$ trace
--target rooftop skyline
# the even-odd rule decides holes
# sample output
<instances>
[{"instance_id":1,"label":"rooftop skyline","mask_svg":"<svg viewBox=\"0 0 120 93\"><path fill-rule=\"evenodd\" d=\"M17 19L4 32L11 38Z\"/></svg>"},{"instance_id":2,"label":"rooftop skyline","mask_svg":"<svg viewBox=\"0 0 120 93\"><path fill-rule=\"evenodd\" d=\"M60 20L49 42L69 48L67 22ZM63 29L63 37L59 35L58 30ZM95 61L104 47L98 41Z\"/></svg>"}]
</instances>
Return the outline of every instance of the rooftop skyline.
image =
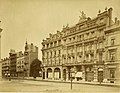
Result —
<instances>
[{"instance_id":1,"label":"rooftop skyline","mask_svg":"<svg viewBox=\"0 0 120 93\"><path fill-rule=\"evenodd\" d=\"M0 26L3 30L2 35L1 58L8 57L10 49L14 49L17 51L23 51L25 46L26 40L26 38L29 44L32 43L37 46L39 47L39 58L41 61L41 50L42 46L41 44L43 39L49 37L49 33L55 34L57 31L57 30L61 31L64 24L66 26L68 23L70 27L71 26L75 25L79 21L80 11L84 11L87 17L95 18L97 15L99 10L101 10L101 12L105 11L105 8L108 7L108 8L112 7L113 9L113 21L115 17L119 17L117 18L120 19L120 6L119 8L120 1L118 0L44 0L46 1L40 0L0 0L0 22L1 20Z\"/></svg>"}]
</instances>

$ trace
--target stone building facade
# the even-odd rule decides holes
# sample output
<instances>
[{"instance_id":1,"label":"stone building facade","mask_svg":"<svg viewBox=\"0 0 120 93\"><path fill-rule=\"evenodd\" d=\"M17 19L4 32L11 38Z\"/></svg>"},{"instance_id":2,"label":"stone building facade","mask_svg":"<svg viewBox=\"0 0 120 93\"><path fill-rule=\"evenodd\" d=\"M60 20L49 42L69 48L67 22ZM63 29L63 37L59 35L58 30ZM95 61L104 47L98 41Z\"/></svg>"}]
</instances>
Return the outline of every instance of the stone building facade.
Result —
<instances>
[{"instance_id":1,"label":"stone building facade","mask_svg":"<svg viewBox=\"0 0 120 93\"><path fill-rule=\"evenodd\" d=\"M9 58L5 58L1 60L2 66L2 77L7 77L8 75L9 73L10 75L10 59Z\"/></svg>"},{"instance_id":2,"label":"stone building facade","mask_svg":"<svg viewBox=\"0 0 120 93\"><path fill-rule=\"evenodd\" d=\"M11 77L29 77L30 75L30 66L33 60L38 59L38 47L33 45L33 43L29 44L26 42L25 47L24 53L21 52L23 51L17 52L14 51L16 50L11 49L10 54L9 52L10 58L10 73Z\"/></svg>"},{"instance_id":3,"label":"stone building facade","mask_svg":"<svg viewBox=\"0 0 120 93\"><path fill-rule=\"evenodd\" d=\"M17 53L17 57L16 68L17 76L20 77L24 77L25 75L25 70L24 72L25 66L25 62L24 53L23 55L22 51L21 51Z\"/></svg>"},{"instance_id":4,"label":"stone building facade","mask_svg":"<svg viewBox=\"0 0 120 93\"><path fill-rule=\"evenodd\" d=\"M120 40L119 35L120 37L120 30L119 19L118 21L116 17L114 22L112 19L112 8L107 9L107 7L104 12L99 11L96 18L91 19L90 17L86 17L85 13L81 11L81 15L78 23L71 27L69 27L69 25L63 27L62 31L57 31L57 33L55 34L49 34L49 38L47 38L42 42L43 48L41 49L42 51L43 72L43 79L64 80L70 80L71 77L75 80L79 80L91 82L91 81L100 82L108 82L115 83L119 81L120 65L120 44L118 41Z\"/></svg>"},{"instance_id":5,"label":"stone building facade","mask_svg":"<svg viewBox=\"0 0 120 93\"><path fill-rule=\"evenodd\" d=\"M17 77L16 68L17 56L16 52L14 51L16 50L11 49L9 54L10 62L10 73L11 77Z\"/></svg>"}]
</instances>

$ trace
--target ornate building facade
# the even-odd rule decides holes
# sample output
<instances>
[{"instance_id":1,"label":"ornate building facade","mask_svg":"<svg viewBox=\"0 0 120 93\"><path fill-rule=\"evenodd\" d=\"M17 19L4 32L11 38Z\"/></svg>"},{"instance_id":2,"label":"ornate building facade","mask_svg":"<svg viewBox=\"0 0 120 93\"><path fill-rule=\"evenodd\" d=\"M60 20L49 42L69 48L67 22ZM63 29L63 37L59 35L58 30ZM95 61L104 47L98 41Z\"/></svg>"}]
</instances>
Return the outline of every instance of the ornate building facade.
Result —
<instances>
[{"instance_id":1,"label":"ornate building facade","mask_svg":"<svg viewBox=\"0 0 120 93\"><path fill-rule=\"evenodd\" d=\"M17 57L17 52L16 54L15 50L11 49L9 54L10 62L10 73L11 77L17 77L16 67Z\"/></svg>"},{"instance_id":2,"label":"ornate building facade","mask_svg":"<svg viewBox=\"0 0 120 93\"><path fill-rule=\"evenodd\" d=\"M20 77L24 77L25 75L25 70L24 72L25 66L25 62L24 53L23 55L22 51L18 52L17 53L17 57L16 68L17 76Z\"/></svg>"},{"instance_id":3,"label":"ornate building facade","mask_svg":"<svg viewBox=\"0 0 120 93\"><path fill-rule=\"evenodd\" d=\"M10 72L11 77L29 77L30 75L30 66L32 62L36 59L38 59L38 47L33 45L33 43L29 44L26 42L25 45L25 49L23 54L21 50L20 52L15 52L15 50L11 49L10 54L9 52L10 64L10 70L9 68Z\"/></svg>"},{"instance_id":4,"label":"ornate building facade","mask_svg":"<svg viewBox=\"0 0 120 93\"><path fill-rule=\"evenodd\" d=\"M78 23L71 27L67 26L64 26L62 31L57 31L57 33L55 34L49 34L49 38L46 38L46 40L43 40L42 45L43 45L42 52L43 72L43 79L47 79L66 80L70 80L71 76L74 80L79 80L91 82L91 81L102 82L106 82L117 83L120 79L119 75L120 71L120 41L119 43L120 37L119 39L120 33L120 28L119 19L118 21L116 17L114 22L112 19L112 8L107 9L107 7L104 12L99 11L96 18L92 19L90 17L86 17L86 15L82 11L81 14L80 19Z\"/></svg>"}]
</instances>

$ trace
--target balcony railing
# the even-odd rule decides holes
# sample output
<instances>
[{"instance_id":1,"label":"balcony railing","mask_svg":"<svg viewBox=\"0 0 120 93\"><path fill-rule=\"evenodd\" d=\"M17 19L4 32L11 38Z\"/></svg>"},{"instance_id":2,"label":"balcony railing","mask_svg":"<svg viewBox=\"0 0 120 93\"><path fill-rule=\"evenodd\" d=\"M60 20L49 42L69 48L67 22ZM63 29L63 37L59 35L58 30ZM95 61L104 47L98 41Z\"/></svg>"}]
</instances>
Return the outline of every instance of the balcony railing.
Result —
<instances>
[{"instance_id":1,"label":"balcony railing","mask_svg":"<svg viewBox=\"0 0 120 93\"><path fill-rule=\"evenodd\" d=\"M77 54L78 56L82 56L83 52L77 52Z\"/></svg>"},{"instance_id":2,"label":"balcony railing","mask_svg":"<svg viewBox=\"0 0 120 93\"><path fill-rule=\"evenodd\" d=\"M86 55L90 53L90 51L88 50L86 51L85 52Z\"/></svg>"},{"instance_id":3,"label":"balcony railing","mask_svg":"<svg viewBox=\"0 0 120 93\"><path fill-rule=\"evenodd\" d=\"M104 64L104 61L97 61L97 64Z\"/></svg>"},{"instance_id":4,"label":"balcony railing","mask_svg":"<svg viewBox=\"0 0 120 93\"><path fill-rule=\"evenodd\" d=\"M90 54L94 54L94 50L89 50L90 52Z\"/></svg>"},{"instance_id":5,"label":"balcony railing","mask_svg":"<svg viewBox=\"0 0 120 93\"><path fill-rule=\"evenodd\" d=\"M97 53L100 52L104 52L106 50L103 48L99 48L101 49L97 49Z\"/></svg>"}]
</instances>

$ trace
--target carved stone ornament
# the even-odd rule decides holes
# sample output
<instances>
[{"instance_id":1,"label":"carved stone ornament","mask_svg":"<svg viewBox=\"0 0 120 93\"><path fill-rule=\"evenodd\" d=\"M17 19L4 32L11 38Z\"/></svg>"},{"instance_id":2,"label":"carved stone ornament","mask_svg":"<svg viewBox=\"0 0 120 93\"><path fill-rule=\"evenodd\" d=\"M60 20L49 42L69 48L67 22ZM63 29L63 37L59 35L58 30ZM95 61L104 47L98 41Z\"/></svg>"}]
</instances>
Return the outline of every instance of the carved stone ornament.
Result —
<instances>
[{"instance_id":1,"label":"carved stone ornament","mask_svg":"<svg viewBox=\"0 0 120 93\"><path fill-rule=\"evenodd\" d=\"M86 19L86 14L82 11L80 11L81 15L80 17L79 15L80 20L79 18L79 22L82 22L86 20L87 18Z\"/></svg>"}]
</instances>

